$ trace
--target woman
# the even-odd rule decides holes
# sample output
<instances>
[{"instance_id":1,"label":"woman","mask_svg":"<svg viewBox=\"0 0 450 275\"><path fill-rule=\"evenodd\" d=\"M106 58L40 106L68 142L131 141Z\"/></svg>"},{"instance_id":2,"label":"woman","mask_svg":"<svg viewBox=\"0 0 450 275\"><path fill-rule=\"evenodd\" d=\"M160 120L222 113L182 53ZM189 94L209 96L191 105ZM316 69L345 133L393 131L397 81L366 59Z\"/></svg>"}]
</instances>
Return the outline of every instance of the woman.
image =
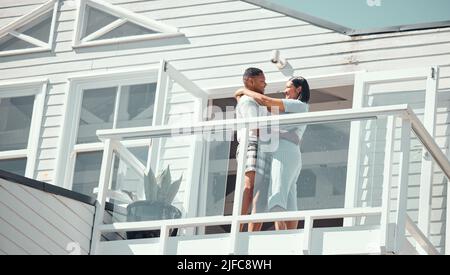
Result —
<instances>
[{"instance_id":1,"label":"woman","mask_svg":"<svg viewBox=\"0 0 450 275\"><path fill-rule=\"evenodd\" d=\"M267 208L271 211L297 211L297 190L296 185L302 166L300 147L301 139L306 128L306 125L280 128L280 137L278 149L273 153L273 157L271 169L271 181L268 193L268 204ZM285 94L285 99L272 98L256 92L246 89L241 89L235 92L235 98L245 95L252 97L261 105L265 106L273 113L279 113L279 114L308 112L309 109L308 104L310 96L310 91L308 81L301 77L293 77L286 83ZM298 221L279 221L274 223L277 230L296 229L298 225Z\"/></svg>"}]
</instances>

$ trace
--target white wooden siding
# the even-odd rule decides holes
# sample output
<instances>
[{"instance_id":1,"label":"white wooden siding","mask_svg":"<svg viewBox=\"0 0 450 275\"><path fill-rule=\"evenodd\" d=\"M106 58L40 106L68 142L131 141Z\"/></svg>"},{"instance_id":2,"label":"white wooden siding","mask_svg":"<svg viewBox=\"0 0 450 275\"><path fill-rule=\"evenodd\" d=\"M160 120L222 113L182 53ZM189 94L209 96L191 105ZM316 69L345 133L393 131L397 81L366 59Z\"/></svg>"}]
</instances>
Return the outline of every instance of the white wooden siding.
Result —
<instances>
[{"instance_id":1,"label":"white wooden siding","mask_svg":"<svg viewBox=\"0 0 450 275\"><path fill-rule=\"evenodd\" d=\"M58 12L55 38L56 42L54 53L41 53L4 57L0 58L0 80L23 80L44 75L50 79L39 146L35 177L39 180L53 183L55 172L58 139L61 133L65 99L67 95L67 78L73 74L83 72L103 72L118 68L133 68L137 66L157 65L161 58L171 61L172 65L205 90L215 87L240 85L242 72L246 67L253 66L259 67L265 71L268 81L282 81L292 74L307 76L320 75L365 70L372 71L418 67L450 63L450 28L361 36L353 38L237 0L160 0L152 1L120 0L106 0L119 6L179 28L187 37L155 41L145 41L72 50L72 41L75 16L75 6L73 0L62 0ZM8 23L37 6L42 0L2 0L0 4L0 27ZM168 123L188 119L189 113L179 109L192 103L185 93L170 95ZM440 215L445 195L443 185L433 186L433 232L439 232L434 226L441 226L445 215ZM279 49L283 57L287 58L290 67L281 72L269 60L272 49ZM184 162L188 146L181 148L176 160L172 153L161 160ZM437 139L441 146L447 146L447 136L443 134ZM437 131L442 133L448 125L442 122ZM437 244L442 242L442 235L432 236ZM438 116L446 119L449 115L443 110ZM231 96L231 89L223 97ZM445 81L450 82L448 76Z\"/></svg>"},{"instance_id":2,"label":"white wooden siding","mask_svg":"<svg viewBox=\"0 0 450 275\"><path fill-rule=\"evenodd\" d=\"M67 250L68 245L72 243L79 244L81 254L88 254L89 251L94 211L94 206L89 205L60 196L44 192L39 190L15 183L0 179L0 230L0 248L4 254L68 254L73 250Z\"/></svg>"}]
</instances>

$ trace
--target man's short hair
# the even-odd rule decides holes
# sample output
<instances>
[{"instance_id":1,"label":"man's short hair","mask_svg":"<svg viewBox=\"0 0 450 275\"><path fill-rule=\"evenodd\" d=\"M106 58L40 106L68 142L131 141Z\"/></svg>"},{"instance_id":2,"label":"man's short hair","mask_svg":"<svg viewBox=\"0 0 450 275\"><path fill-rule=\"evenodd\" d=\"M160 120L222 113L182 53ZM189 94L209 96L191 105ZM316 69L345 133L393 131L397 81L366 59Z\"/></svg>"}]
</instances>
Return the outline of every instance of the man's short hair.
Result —
<instances>
[{"instance_id":1,"label":"man's short hair","mask_svg":"<svg viewBox=\"0 0 450 275\"><path fill-rule=\"evenodd\" d=\"M256 77L264 73L263 72L261 69L250 67L245 70L243 77L244 80L248 78Z\"/></svg>"}]
</instances>

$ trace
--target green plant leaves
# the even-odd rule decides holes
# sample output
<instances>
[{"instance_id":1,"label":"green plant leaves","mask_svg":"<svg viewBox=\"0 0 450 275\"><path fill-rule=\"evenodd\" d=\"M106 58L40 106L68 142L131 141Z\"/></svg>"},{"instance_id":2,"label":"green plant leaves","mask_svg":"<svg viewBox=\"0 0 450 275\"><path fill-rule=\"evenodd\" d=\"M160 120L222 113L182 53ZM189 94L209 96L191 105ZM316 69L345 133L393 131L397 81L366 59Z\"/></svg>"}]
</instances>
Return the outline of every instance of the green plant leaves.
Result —
<instances>
[{"instance_id":1,"label":"green plant leaves","mask_svg":"<svg viewBox=\"0 0 450 275\"><path fill-rule=\"evenodd\" d=\"M159 192L159 187L157 183L157 181L154 174L152 170L150 169L147 176L145 177L144 178L144 186L145 196L146 200L152 201L156 201L157 197L157 195Z\"/></svg>"},{"instance_id":2,"label":"green plant leaves","mask_svg":"<svg viewBox=\"0 0 450 275\"><path fill-rule=\"evenodd\" d=\"M166 197L166 202L169 204L171 204L175 197L178 192L180 186L182 181L182 177L183 177L182 175L179 179L172 183L168 191L168 193Z\"/></svg>"},{"instance_id":3,"label":"green plant leaves","mask_svg":"<svg viewBox=\"0 0 450 275\"><path fill-rule=\"evenodd\" d=\"M157 201L166 203L171 204L177 194L181 184L183 175L177 180L172 183L171 175L170 170L170 166L166 166L168 167L162 171L156 179L152 170L150 168L148 175L144 179L144 184L145 196L146 200L151 201Z\"/></svg>"},{"instance_id":4,"label":"green plant leaves","mask_svg":"<svg viewBox=\"0 0 450 275\"><path fill-rule=\"evenodd\" d=\"M165 201L165 199L167 196L169 189L170 189L171 181L170 167L168 166L167 168L163 170L161 174L158 176L157 180L160 187L159 194L158 192L157 199L159 201Z\"/></svg>"}]
</instances>

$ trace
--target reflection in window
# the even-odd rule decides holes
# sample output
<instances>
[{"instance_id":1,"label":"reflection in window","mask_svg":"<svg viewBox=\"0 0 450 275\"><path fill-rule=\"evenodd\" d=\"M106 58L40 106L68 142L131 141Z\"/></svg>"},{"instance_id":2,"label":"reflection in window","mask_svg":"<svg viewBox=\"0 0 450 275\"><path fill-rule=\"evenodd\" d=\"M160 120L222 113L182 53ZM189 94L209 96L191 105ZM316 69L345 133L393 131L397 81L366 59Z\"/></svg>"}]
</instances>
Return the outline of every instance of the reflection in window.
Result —
<instances>
[{"instance_id":1,"label":"reflection in window","mask_svg":"<svg viewBox=\"0 0 450 275\"><path fill-rule=\"evenodd\" d=\"M0 151L26 149L27 147L32 115L35 96L24 96L26 97L4 98L0 98Z\"/></svg>"},{"instance_id":2,"label":"reflection in window","mask_svg":"<svg viewBox=\"0 0 450 275\"><path fill-rule=\"evenodd\" d=\"M28 26L22 28L19 32L44 42L47 43L49 42L50 33L52 20L52 14L53 10L45 15L37 19Z\"/></svg>"},{"instance_id":3,"label":"reflection in window","mask_svg":"<svg viewBox=\"0 0 450 275\"><path fill-rule=\"evenodd\" d=\"M86 6L86 17L85 15L86 20L85 24L86 28L83 34L83 37L87 36L104 27L120 18L118 18L114 16L89 6Z\"/></svg>"},{"instance_id":4,"label":"reflection in window","mask_svg":"<svg viewBox=\"0 0 450 275\"><path fill-rule=\"evenodd\" d=\"M113 128L113 115L114 111L117 87L113 87L111 88L107 88L87 90L84 91L83 96L82 106L80 114L79 127L77 143L99 142L96 134L96 130Z\"/></svg>"},{"instance_id":5,"label":"reflection in window","mask_svg":"<svg viewBox=\"0 0 450 275\"><path fill-rule=\"evenodd\" d=\"M92 196L94 195L93 190L98 186L100 175L101 164L103 152L96 152L78 153L76 159L74 176L73 177L73 183L72 190L86 195Z\"/></svg>"},{"instance_id":6,"label":"reflection in window","mask_svg":"<svg viewBox=\"0 0 450 275\"><path fill-rule=\"evenodd\" d=\"M153 34L158 33L157 31L151 30L135 24L130 22L128 22L98 38L99 39L108 39L121 37L138 35Z\"/></svg>"},{"instance_id":7,"label":"reflection in window","mask_svg":"<svg viewBox=\"0 0 450 275\"><path fill-rule=\"evenodd\" d=\"M22 158L18 159L0 160L0 170L2 170L19 175L24 176L26 167L27 158Z\"/></svg>"},{"instance_id":8,"label":"reflection in window","mask_svg":"<svg viewBox=\"0 0 450 275\"><path fill-rule=\"evenodd\" d=\"M147 84L128 86L123 86L121 89L121 96L119 104L118 122L117 125L118 128L128 127L151 126L153 117L156 91L156 82Z\"/></svg>"}]
</instances>

